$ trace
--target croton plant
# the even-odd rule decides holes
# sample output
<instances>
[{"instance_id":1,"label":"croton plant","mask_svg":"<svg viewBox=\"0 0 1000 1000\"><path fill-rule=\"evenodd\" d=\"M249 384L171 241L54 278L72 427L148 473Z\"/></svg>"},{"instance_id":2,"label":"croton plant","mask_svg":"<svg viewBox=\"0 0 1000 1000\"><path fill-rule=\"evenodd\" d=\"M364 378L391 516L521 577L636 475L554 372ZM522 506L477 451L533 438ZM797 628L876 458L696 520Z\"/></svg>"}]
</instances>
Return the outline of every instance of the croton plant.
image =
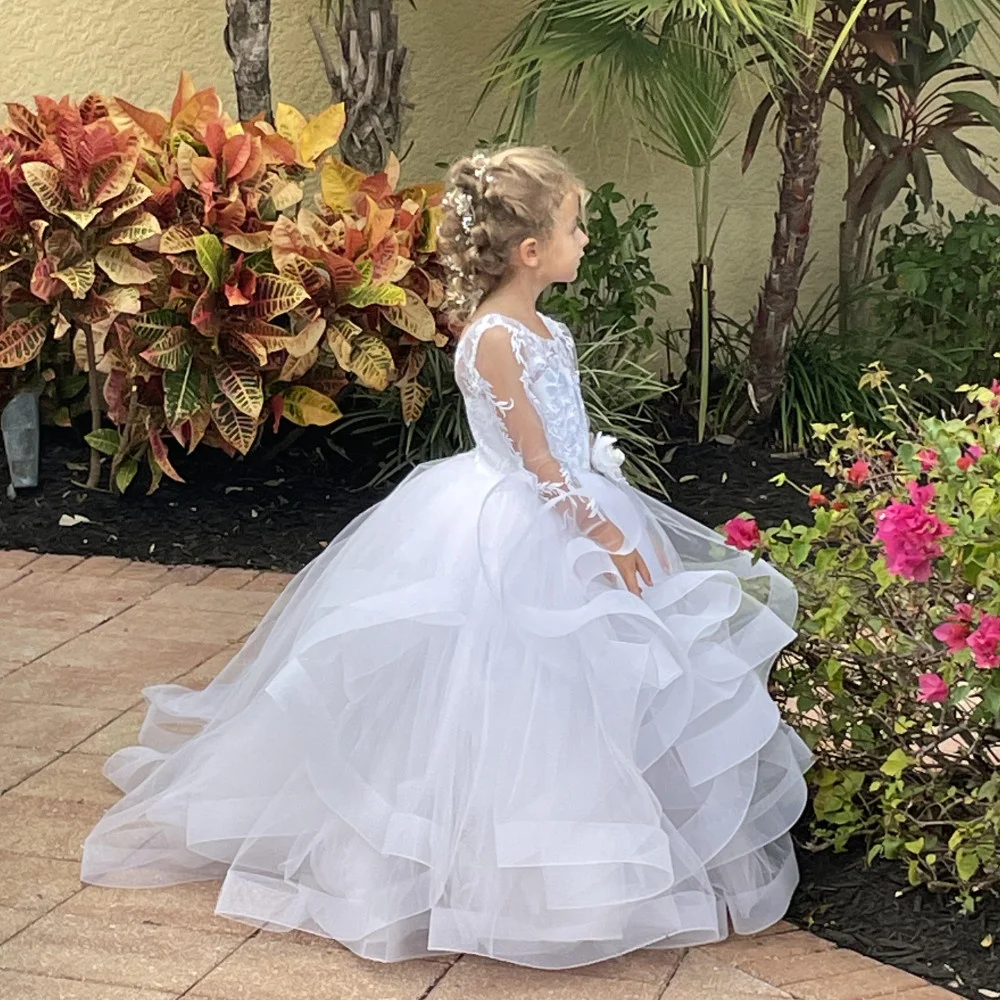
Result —
<instances>
[{"instance_id":1,"label":"croton plant","mask_svg":"<svg viewBox=\"0 0 1000 1000\"><path fill-rule=\"evenodd\" d=\"M374 390L399 390L408 420L418 419L427 395L417 377L428 349L446 347L450 336L436 312L445 290L432 256L442 187L431 183L399 189L400 164L394 157L372 177L354 171L330 153L346 123L343 104L332 105L310 120L289 105L278 105L274 127L262 118L240 123L227 116L214 89L197 90L183 73L169 115L92 94L78 104L38 97L35 110L8 103L9 121L0 133L0 368L35 374L48 383L49 411L57 422L69 422L70 409L50 397L89 388L92 460L90 485L97 485L100 451L112 457L112 483L124 491L147 461L154 490L164 474L179 479L168 453L171 438L189 452L202 443L245 455L258 442L265 426L329 424L340 416L336 398L354 381ZM319 175L314 207L305 205L303 185Z\"/></svg>"}]
</instances>

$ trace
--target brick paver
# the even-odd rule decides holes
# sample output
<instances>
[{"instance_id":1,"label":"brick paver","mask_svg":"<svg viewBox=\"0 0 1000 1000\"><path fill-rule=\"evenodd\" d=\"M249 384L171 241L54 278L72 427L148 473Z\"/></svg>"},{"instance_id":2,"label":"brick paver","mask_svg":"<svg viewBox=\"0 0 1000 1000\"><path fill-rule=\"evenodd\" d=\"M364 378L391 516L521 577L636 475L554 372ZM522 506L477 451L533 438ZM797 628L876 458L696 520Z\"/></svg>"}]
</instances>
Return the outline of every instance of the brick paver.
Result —
<instances>
[{"instance_id":1,"label":"brick paver","mask_svg":"<svg viewBox=\"0 0 1000 1000\"><path fill-rule=\"evenodd\" d=\"M195 566L169 567L114 558L44 555L23 551L0 551L0 620L4 621L0 678L0 1000L305 1000L372 998L456 1000L749 1000L772 997L799 1000L947 1000L955 995L781 922L763 934L690 950L641 951L590 967L562 972L533 971L469 956L452 956L388 965L365 962L333 942L303 934L264 933L213 915L217 882L139 891L81 886L79 876L80 844L117 792L100 772L104 758L135 740L144 714L142 686L173 681L199 689L218 675L291 577L287 574Z\"/></svg>"}]
</instances>

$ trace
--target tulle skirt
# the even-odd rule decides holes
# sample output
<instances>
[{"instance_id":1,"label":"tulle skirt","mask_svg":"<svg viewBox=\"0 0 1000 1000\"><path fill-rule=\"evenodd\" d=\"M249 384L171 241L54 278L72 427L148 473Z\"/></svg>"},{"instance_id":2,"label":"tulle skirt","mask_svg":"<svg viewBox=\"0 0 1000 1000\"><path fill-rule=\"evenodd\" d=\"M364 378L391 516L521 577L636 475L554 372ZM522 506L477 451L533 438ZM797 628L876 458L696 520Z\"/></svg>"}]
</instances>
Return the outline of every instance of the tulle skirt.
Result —
<instances>
[{"instance_id":1,"label":"tulle skirt","mask_svg":"<svg viewBox=\"0 0 1000 1000\"><path fill-rule=\"evenodd\" d=\"M586 474L583 485L638 544L655 577L641 600L624 590L606 553L569 530L558 510L542 505L525 473L500 475L470 453L418 468L386 499L352 523L290 583L240 652L202 692L170 684L144 689L149 705L138 743L110 757L104 772L126 795L103 816L85 842L81 878L99 885L144 887L222 878L217 913L271 930L300 929L337 940L361 956L389 962L443 952L474 953L538 968L566 968L600 961L641 947L676 947L704 943L763 929L782 918L799 877L789 831L805 807L809 750L781 719L765 685L774 658L793 637L796 592L781 574L724 545L719 535L632 488Z\"/></svg>"}]
</instances>

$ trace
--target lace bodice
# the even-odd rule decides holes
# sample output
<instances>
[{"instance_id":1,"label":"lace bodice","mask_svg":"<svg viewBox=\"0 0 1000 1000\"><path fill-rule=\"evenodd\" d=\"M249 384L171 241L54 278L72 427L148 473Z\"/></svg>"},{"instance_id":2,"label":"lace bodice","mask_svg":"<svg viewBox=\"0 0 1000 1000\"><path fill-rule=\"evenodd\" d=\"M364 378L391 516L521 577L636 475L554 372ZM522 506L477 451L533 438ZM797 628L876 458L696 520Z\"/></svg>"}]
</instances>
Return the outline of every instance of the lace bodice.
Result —
<instances>
[{"instance_id":1,"label":"lace bodice","mask_svg":"<svg viewBox=\"0 0 1000 1000\"><path fill-rule=\"evenodd\" d=\"M465 401L468 419L481 460L501 474L526 470L534 479L540 498L560 510L580 531L610 551L617 552L625 541L621 531L598 510L595 500L581 488L580 478L591 472L590 428L582 396L574 342L566 326L543 316L550 337L546 339L515 319L492 313L479 318L465 330L455 355L456 379Z\"/></svg>"},{"instance_id":2,"label":"lace bodice","mask_svg":"<svg viewBox=\"0 0 1000 1000\"><path fill-rule=\"evenodd\" d=\"M575 347L571 334L565 326L544 316L551 338L546 340L519 322L496 314L484 316L466 330L459 344L455 360L457 381L464 398L470 427L482 458L499 471L509 471L522 466L521 457L512 444L503 418L503 407L512 400L497 400L489 380L478 369L479 340L487 329L501 327L509 335L512 352L520 369L519 376L528 399L541 420L549 449L564 470L575 476L590 470L590 438L589 425L581 394ZM489 369L489 359L484 357L483 361Z\"/></svg>"}]
</instances>

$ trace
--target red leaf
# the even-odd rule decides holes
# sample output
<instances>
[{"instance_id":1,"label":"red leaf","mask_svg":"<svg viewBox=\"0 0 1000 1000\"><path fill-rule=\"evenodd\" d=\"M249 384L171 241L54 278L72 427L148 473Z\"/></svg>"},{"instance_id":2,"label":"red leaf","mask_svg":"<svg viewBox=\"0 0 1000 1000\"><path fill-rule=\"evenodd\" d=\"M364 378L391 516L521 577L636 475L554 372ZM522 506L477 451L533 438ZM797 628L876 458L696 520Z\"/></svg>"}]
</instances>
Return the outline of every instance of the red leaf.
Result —
<instances>
[{"instance_id":1,"label":"red leaf","mask_svg":"<svg viewBox=\"0 0 1000 1000\"><path fill-rule=\"evenodd\" d=\"M157 464L166 475L178 482L184 482L181 476L176 472L169 459L167 447L158 431L150 429L148 433L148 437L153 456Z\"/></svg>"},{"instance_id":2,"label":"red leaf","mask_svg":"<svg viewBox=\"0 0 1000 1000\"><path fill-rule=\"evenodd\" d=\"M284 397L280 395L271 396L270 403L273 416L273 432L277 432L283 415L284 407Z\"/></svg>"}]
</instances>

